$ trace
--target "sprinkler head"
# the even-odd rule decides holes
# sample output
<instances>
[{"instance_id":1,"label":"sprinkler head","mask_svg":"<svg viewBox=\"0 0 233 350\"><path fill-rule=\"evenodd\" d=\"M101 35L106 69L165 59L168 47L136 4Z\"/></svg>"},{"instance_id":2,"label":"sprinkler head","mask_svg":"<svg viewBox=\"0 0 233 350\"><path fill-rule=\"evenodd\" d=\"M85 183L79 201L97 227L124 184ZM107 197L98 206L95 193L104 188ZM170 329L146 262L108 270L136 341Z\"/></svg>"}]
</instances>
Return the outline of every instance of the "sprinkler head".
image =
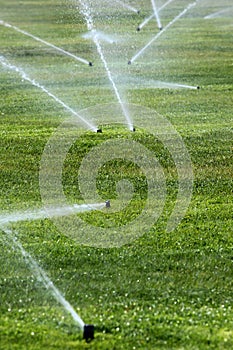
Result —
<instances>
[{"instance_id":1,"label":"sprinkler head","mask_svg":"<svg viewBox=\"0 0 233 350\"><path fill-rule=\"evenodd\" d=\"M161 31L163 28L164 27L160 27L159 30Z\"/></svg>"},{"instance_id":2,"label":"sprinkler head","mask_svg":"<svg viewBox=\"0 0 233 350\"><path fill-rule=\"evenodd\" d=\"M84 324L83 337L87 342L93 340L94 338L94 325L86 324L85 326Z\"/></svg>"},{"instance_id":3,"label":"sprinkler head","mask_svg":"<svg viewBox=\"0 0 233 350\"><path fill-rule=\"evenodd\" d=\"M139 11L138 9L137 14L140 14L140 10Z\"/></svg>"},{"instance_id":4,"label":"sprinkler head","mask_svg":"<svg viewBox=\"0 0 233 350\"><path fill-rule=\"evenodd\" d=\"M106 208L110 208L111 207L110 202L110 200L108 200L104 203L106 204Z\"/></svg>"},{"instance_id":5,"label":"sprinkler head","mask_svg":"<svg viewBox=\"0 0 233 350\"><path fill-rule=\"evenodd\" d=\"M140 31L141 29L139 25L137 28L137 31Z\"/></svg>"},{"instance_id":6,"label":"sprinkler head","mask_svg":"<svg viewBox=\"0 0 233 350\"><path fill-rule=\"evenodd\" d=\"M92 62L89 62L89 66L93 66Z\"/></svg>"},{"instance_id":7,"label":"sprinkler head","mask_svg":"<svg viewBox=\"0 0 233 350\"><path fill-rule=\"evenodd\" d=\"M197 89L200 89L200 86L197 86Z\"/></svg>"},{"instance_id":8,"label":"sprinkler head","mask_svg":"<svg viewBox=\"0 0 233 350\"><path fill-rule=\"evenodd\" d=\"M102 133L102 129L97 129L96 132L98 133Z\"/></svg>"},{"instance_id":9,"label":"sprinkler head","mask_svg":"<svg viewBox=\"0 0 233 350\"><path fill-rule=\"evenodd\" d=\"M136 131L135 127L133 127L131 131L134 132Z\"/></svg>"},{"instance_id":10,"label":"sprinkler head","mask_svg":"<svg viewBox=\"0 0 233 350\"><path fill-rule=\"evenodd\" d=\"M130 59L128 62L128 66L129 65L132 63Z\"/></svg>"}]
</instances>

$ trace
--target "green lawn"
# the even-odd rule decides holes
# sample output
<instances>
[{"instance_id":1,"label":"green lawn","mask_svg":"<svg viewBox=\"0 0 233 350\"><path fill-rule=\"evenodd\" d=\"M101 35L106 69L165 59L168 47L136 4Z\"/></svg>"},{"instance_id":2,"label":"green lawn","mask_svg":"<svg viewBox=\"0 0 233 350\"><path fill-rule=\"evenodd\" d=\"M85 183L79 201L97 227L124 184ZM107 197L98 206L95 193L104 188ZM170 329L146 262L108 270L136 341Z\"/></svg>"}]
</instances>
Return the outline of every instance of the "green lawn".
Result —
<instances>
[{"instance_id":1,"label":"green lawn","mask_svg":"<svg viewBox=\"0 0 233 350\"><path fill-rule=\"evenodd\" d=\"M159 32L154 18L138 33L135 28L151 13L151 1L138 0L126 2L141 11L138 15L120 4L113 6L104 1L91 1L93 18L96 28L117 41L112 44L101 40L101 45L108 68L123 100L133 107L132 112L142 111L142 115L130 115L137 131L130 132L124 122L115 92L94 42L82 36L87 33L87 26L78 1L38 0L0 0L0 20L12 25L93 63L92 67L62 54L40 42L0 22L0 147L1 151L0 176L0 223L4 215L22 213L43 207L40 184L41 160L48 144L60 129L64 134L64 140L69 140L71 129L64 123L71 115L70 111L59 103L58 99L76 112L95 120L95 112L100 114L98 127L102 127L103 133L94 133L79 122L77 139L68 150L62 169L62 184L68 203L82 203L82 194L79 186L78 173L82 161L92 150L115 140L141 144L154 154L163 169L167 194L161 215L152 225L142 222L148 230L119 247L94 247L93 238L98 243L100 227L116 235L126 226L128 235L134 238L136 227L129 225L143 210L147 197L148 185L145 175L138 165L127 159L110 159L100 170L96 179L96 190L103 200L111 199L113 209L77 214L90 228L86 230L80 225L79 235L92 235L92 244L82 245L69 234L69 224L74 220L63 217L58 220L63 230L51 219L24 220L0 227L0 349L34 350L49 349L99 349L103 350L162 349L233 349L233 284L232 280L233 262L232 198L233 178L233 106L232 5L230 0L217 1L205 0L201 1L170 27L130 66L126 63ZM192 198L183 220L172 232L167 232L166 226L174 207L179 187L179 177L174 159L159 137L153 137L158 131L147 111L158 113L182 139L191 160L193 173ZM36 269L22 251L29 253L84 321L95 325L95 340L85 343L77 324L38 277ZM174 0L159 13L163 28L190 3L185 0ZM120 207L116 184L125 178L135 186L133 196L125 208ZM159 199L147 209L150 216L159 204ZM49 170L52 184L54 175L52 164ZM188 85L194 88L180 88L176 84ZM217 16L207 19L203 17L220 12ZM174 84L163 88L161 82ZM120 210L114 213L114 206L119 205ZM32 82L23 77L22 70ZM160 0L158 7L166 2ZM106 151L110 157L111 149Z\"/></svg>"}]
</instances>

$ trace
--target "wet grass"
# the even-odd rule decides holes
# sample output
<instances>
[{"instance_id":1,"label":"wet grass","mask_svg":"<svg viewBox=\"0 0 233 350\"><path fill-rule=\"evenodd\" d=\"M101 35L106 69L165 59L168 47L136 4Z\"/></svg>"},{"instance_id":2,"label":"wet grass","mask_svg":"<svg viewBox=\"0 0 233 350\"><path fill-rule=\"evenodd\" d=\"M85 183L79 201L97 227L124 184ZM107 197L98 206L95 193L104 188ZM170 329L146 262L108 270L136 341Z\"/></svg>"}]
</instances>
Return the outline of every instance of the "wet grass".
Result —
<instances>
[{"instance_id":1,"label":"wet grass","mask_svg":"<svg viewBox=\"0 0 233 350\"><path fill-rule=\"evenodd\" d=\"M111 69L116 73L121 66L124 74L133 74L138 77L201 86L201 90L140 88L140 83L132 89L120 85L120 93L124 92L130 102L154 109L169 119L182 137L192 160L194 175L193 196L185 217L173 233L166 232L166 223L174 205L177 189L177 173L171 155L161 143L155 142L149 133L138 132L130 134L120 125L106 126L103 134L84 133L69 151L64 164L63 175L64 191L71 202L81 199L77 181L77 170L83 157L95 146L108 139L131 138L147 147L155 153L164 169L168 194L164 211L156 224L140 238L120 248L96 248L80 245L59 231L50 219L16 223L10 227L24 247L36 260L86 323L92 323L96 326L95 339L90 343L86 343L73 320L36 278L22 255L2 230L0 238L1 257L0 290L0 348L5 349L131 349L233 349L232 276L233 261L232 182L233 177L232 158L232 62L231 19L226 17L204 22L201 16L215 11L210 2L207 7L196 8L194 17L181 21L137 62L129 68L119 57L115 46ZM102 65L91 42L86 42L80 35L86 32L85 22L75 10L74 3L55 1L0 1L2 20L12 23L42 38L95 62L93 67L82 65L41 46L36 42L2 26L0 40L1 53L13 64L22 67L27 73L77 110L90 106L115 101L112 90L108 85ZM16 72L8 71L0 66L0 135L1 162L0 167L0 204L2 212L41 207L39 180L40 161L45 145L58 126L69 114L41 91L23 80ZM140 211L146 197L147 185L144 177L137 166L117 160L108 164L98 176L98 191L105 197L116 198L116 182L123 177L132 180L137 190L128 210L115 216L115 223L120 226ZM135 52L135 42L140 48L155 30L152 23L140 35L126 52L128 41L120 43L125 61ZM138 25L137 16L118 12L116 33L120 34ZM84 219L96 226L103 225L103 214L83 214ZM178 8L184 8L183 1L176 1L167 14L169 19ZM112 28L111 16L98 25L108 31ZM111 56L110 49L107 53L108 62ZM145 13L150 11L144 6Z\"/></svg>"}]
</instances>

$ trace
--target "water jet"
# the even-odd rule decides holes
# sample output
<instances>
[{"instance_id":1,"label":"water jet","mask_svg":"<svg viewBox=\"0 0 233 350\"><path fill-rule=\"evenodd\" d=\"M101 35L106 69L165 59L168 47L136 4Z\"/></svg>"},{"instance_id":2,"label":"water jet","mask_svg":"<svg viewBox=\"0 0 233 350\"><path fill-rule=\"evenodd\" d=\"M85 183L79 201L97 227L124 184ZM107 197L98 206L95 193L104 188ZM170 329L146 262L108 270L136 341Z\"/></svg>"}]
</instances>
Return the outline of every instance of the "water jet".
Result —
<instances>
[{"instance_id":1,"label":"water jet","mask_svg":"<svg viewBox=\"0 0 233 350\"><path fill-rule=\"evenodd\" d=\"M39 265L37 262L31 255L28 251L26 251L22 245L13 233L13 231L7 227L1 226L1 229L5 232L8 239L13 245L15 249L17 249L22 255L33 274L37 278L38 282L42 283L46 290L49 290L53 296L64 308L72 317L77 324L80 330L83 331L83 337L86 341L90 341L94 339L94 326L89 324L85 324L81 317L78 315L72 306L64 297L57 287L54 284L43 269Z\"/></svg>"},{"instance_id":2,"label":"water jet","mask_svg":"<svg viewBox=\"0 0 233 350\"><path fill-rule=\"evenodd\" d=\"M18 32L22 34L32 38L37 41L47 46L52 48L57 51L78 61L88 65L89 64L90 66L90 62L89 62L85 59L75 55L55 45L44 40L21 29L15 26L0 20L0 25L3 25L4 27L13 29Z\"/></svg>"},{"instance_id":3,"label":"water jet","mask_svg":"<svg viewBox=\"0 0 233 350\"><path fill-rule=\"evenodd\" d=\"M88 29L91 33L95 33L92 36L93 41L96 46L97 50L98 53L104 66L107 76L112 87L119 104L122 110L124 116L129 126L130 128L132 124L132 122L127 110L125 109L124 104L114 80L103 51L102 46L98 37L98 35L96 35L96 30L94 26L94 23L93 18L91 13L91 9L87 6L83 0L79 0L82 7L81 12L83 15L87 24ZM120 0L118 2L124 4Z\"/></svg>"},{"instance_id":4,"label":"water jet","mask_svg":"<svg viewBox=\"0 0 233 350\"><path fill-rule=\"evenodd\" d=\"M42 85L33 79L30 78L22 69L17 66L13 65L6 60L3 56L0 56L0 63L6 68L14 71L21 75L21 78L29 82L34 86L41 89L45 93L52 98L59 104L69 112L80 120L88 129L92 130L96 130L96 127L92 124L85 118L83 117L65 103L46 88Z\"/></svg>"},{"instance_id":5,"label":"water jet","mask_svg":"<svg viewBox=\"0 0 233 350\"><path fill-rule=\"evenodd\" d=\"M198 0L196 0L196 1L190 4L182 11L172 20L161 30L142 48L132 57L130 61L128 61L128 64L130 64L135 61L138 57L142 55L146 49L152 45L160 36L163 33L167 30L178 20L183 16L192 8L197 5ZM156 15L156 6L155 9L155 13L152 17ZM160 24L159 27L162 27Z\"/></svg>"},{"instance_id":6,"label":"water jet","mask_svg":"<svg viewBox=\"0 0 233 350\"><path fill-rule=\"evenodd\" d=\"M162 27L159 15L156 4L155 5L155 0L151 0L152 7L154 12L154 15L156 19L157 23L159 29L161 30Z\"/></svg>"},{"instance_id":7,"label":"water jet","mask_svg":"<svg viewBox=\"0 0 233 350\"><path fill-rule=\"evenodd\" d=\"M137 31L140 31L149 21L155 17L155 13L153 12L149 17L145 18L143 22L138 26ZM158 11L158 13L173 1L174 0L169 0L161 6L158 10L157 13Z\"/></svg>"}]
</instances>

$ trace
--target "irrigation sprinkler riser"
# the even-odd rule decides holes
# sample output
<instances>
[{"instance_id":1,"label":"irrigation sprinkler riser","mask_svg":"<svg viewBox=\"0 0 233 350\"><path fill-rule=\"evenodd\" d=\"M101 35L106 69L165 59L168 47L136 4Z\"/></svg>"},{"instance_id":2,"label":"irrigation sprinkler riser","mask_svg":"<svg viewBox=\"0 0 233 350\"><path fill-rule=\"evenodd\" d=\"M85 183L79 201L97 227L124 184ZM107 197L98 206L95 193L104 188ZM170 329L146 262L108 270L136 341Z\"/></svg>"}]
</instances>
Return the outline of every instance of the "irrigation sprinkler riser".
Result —
<instances>
[{"instance_id":1,"label":"irrigation sprinkler riser","mask_svg":"<svg viewBox=\"0 0 233 350\"><path fill-rule=\"evenodd\" d=\"M94 325L89 324L85 324L84 326L83 333L83 337L87 342L93 340L94 338Z\"/></svg>"},{"instance_id":2,"label":"irrigation sprinkler riser","mask_svg":"<svg viewBox=\"0 0 233 350\"><path fill-rule=\"evenodd\" d=\"M111 206L110 200L108 200L104 203L106 204L106 208L110 208Z\"/></svg>"}]
</instances>

